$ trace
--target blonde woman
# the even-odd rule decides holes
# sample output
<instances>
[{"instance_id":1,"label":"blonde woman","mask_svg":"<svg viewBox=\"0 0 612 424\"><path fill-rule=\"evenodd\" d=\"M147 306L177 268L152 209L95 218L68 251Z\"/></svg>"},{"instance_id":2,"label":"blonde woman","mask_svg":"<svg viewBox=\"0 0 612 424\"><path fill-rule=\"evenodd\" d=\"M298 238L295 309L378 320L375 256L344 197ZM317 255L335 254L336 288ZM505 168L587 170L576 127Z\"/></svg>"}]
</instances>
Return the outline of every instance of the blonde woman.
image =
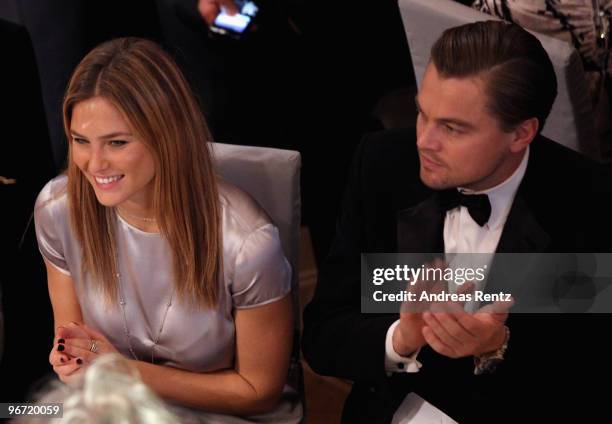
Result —
<instances>
[{"instance_id":1,"label":"blonde woman","mask_svg":"<svg viewBox=\"0 0 612 424\"><path fill-rule=\"evenodd\" d=\"M299 422L302 410L295 394L285 384L291 350L293 325L290 295L290 268L282 253L277 229L250 196L216 177L208 150L209 132L191 90L173 60L159 46L147 40L128 38L106 42L89 53L76 69L70 81L63 104L64 125L69 145L68 171L47 184L38 197L35 213L37 238L47 269L49 290L57 332L49 360L60 379L66 383L79 378L90 363L103 353L118 352L131 360L148 386L169 402L192 409L207 422Z\"/></svg>"}]
</instances>

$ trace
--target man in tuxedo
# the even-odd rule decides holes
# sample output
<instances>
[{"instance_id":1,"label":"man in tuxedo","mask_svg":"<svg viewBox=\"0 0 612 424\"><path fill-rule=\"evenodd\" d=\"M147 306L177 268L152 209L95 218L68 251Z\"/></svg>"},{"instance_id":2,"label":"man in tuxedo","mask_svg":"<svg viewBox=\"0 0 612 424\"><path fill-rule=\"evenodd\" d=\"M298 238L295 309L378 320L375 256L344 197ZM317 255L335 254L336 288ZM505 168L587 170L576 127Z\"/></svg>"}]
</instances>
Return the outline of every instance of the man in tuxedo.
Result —
<instances>
[{"instance_id":1,"label":"man in tuxedo","mask_svg":"<svg viewBox=\"0 0 612 424\"><path fill-rule=\"evenodd\" d=\"M492 21L469 24L447 30L432 48L432 56L416 99L419 112L415 132L410 130L385 131L366 136L356 152L333 247L321 270L314 298L305 310L303 352L315 372L349 379L355 383L343 410L343 423L389 423L407 394L414 392L458 422L504 422L529 421L538 417L565 421L601 415L605 404L594 380L610 381L612 365L601 346L612 322L608 315L582 314L464 314L438 313L366 314L360 310L360 255L367 252L452 253L606 252L610 235L609 208L603 203L612 190L611 171L540 135L556 95L556 79L550 59L536 38L516 25ZM491 357L504 358L493 371L486 369Z\"/></svg>"}]
</instances>

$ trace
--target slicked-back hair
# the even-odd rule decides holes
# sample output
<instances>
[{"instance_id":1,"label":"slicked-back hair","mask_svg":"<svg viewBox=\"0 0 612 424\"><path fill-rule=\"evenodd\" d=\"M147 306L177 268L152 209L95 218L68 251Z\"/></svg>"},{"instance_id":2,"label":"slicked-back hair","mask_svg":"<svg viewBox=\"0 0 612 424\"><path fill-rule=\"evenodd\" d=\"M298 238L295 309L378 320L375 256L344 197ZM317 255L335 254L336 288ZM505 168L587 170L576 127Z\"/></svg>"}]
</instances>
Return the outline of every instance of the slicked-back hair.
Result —
<instances>
[{"instance_id":1,"label":"slicked-back hair","mask_svg":"<svg viewBox=\"0 0 612 424\"><path fill-rule=\"evenodd\" d=\"M538 133L542 130L557 95L557 80L551 60L538 39L533 35L517 25L501 21L486 21L472 23L447 29L431 48L431 60L439 74L445 78L460 78L483 77L485 82L485 92L488 98L487 108L498 121L502 130L507 132L511 131L524 121L531 118L537 118L539 122Z\"/></svg>"}]
</instances>

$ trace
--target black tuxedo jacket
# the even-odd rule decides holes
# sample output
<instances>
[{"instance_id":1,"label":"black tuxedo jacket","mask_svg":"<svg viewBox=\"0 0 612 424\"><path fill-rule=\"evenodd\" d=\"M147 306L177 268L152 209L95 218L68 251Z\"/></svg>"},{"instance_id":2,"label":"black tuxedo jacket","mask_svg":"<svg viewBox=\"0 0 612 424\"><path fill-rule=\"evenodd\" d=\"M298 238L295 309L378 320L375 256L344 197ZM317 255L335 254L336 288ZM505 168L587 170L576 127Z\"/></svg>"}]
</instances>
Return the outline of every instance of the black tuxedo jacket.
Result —
<instances>
[{"instance_id":1,"label":"black tuxedo jacket","mask_svg":"<svg viewBox=\"0 0 612 424\"><path fill-rule=\"evenodd\" d=\"M608 412L600 386L612 380L612 364L603 348L612 323L609 315L539 315L511 314L507 322L511 337L505 361L493 375L475 376L473 358L450 359L425 346L418 356L424 367L416 374L386 374L384 366L386 331L399 316L360 314L360 253L365 252L444 252L443 239L444 214L437 206L438 194L423 185L419 177L419 162L416 150L415 131L411 129L380 132L366 136L355 155L333 247L321 270L315 295L304 314L303 353L315 372L353 380L354 386L343 411L343 422L388 423L405 395L412 390L460 422L504 422L531 421L534 416L570 422L572 417L606 416ZM502 233L497 252L606 252L611 234L609 209L605 204L612 190L612 177L609 170L562 146L538 136L531 145L527 170L518 190Z\"/></svg>"}]
</instances>

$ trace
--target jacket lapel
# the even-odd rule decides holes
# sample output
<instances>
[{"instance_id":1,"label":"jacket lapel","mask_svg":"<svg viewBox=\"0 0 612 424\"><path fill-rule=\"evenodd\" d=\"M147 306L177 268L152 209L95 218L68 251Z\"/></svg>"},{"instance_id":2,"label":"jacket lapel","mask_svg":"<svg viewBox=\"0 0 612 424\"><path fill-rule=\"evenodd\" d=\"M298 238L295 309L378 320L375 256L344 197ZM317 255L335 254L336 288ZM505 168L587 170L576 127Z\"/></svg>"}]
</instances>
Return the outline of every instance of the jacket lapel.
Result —
<instances>
[{"instance_id":1,"label":"jacket lapel","mask_svg":"<svg viewBox=\"0 0 612 424\"><path fill-rule=\"evenodd\" d=\"M533 253L535 254L547 251L551 243L551 238L545 230L538 223L519 190L515 198L506 222L497 248L496 253ZM498 259L494 257L490 272L490 277L486 287L486 292L495 293L499 291L508 291L509 288L516 287L517 281L507 281L507 261L501 264L496 262ZM511 275L517 276L517 270L514 270ZM524 271L527 275L531 270L525 269Z\"/></svg>"},{"instance_id":2,"label":"jacket lapel","mask_svg":"<svg viewBox=\"0 0 612 424\"><path fill-rule=\"evenodd\" d=\"M530 210L520 190L516 196L505 224L502 233L496 252L499 253L537 253L546 251L551 242L551 238L545 230L539 224Z\"/></svg>"},{"instance_id":3,"label":"jacket lapel","mask_svg":"<svg viewBox=\"0 0 612 424\"><path fill-rule=\"evenodd\" d=\"M441 210L439 203L439 193L435 193L420 203L410 208L398 212L397 239L398 252L409 253L440 253L444 251L443 231L445 212Z\"/></svg>"}]
</instances>

